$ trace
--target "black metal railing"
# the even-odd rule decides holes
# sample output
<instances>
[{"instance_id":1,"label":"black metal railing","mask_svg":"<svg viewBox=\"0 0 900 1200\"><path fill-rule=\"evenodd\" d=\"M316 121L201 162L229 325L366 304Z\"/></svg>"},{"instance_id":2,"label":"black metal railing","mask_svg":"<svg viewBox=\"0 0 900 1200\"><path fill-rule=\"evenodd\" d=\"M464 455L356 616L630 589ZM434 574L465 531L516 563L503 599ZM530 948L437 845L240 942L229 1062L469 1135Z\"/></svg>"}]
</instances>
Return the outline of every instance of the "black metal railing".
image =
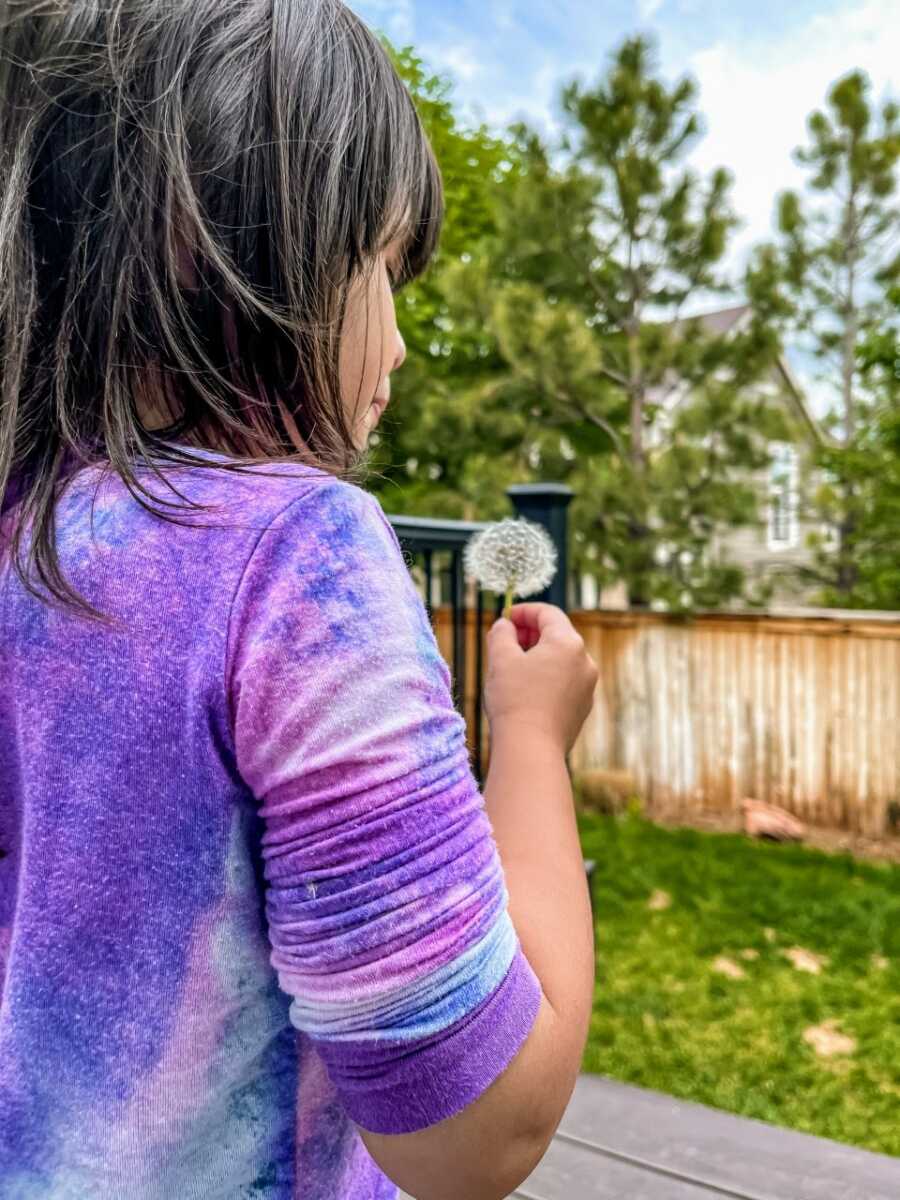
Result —
<instances>
[{"instance_id":1,"label":"black metal railing","mask_svg":"<svg viewBox=\"0 0 900 1200\"><path fill-rule=\"evenodd\" d=\"M466 545L486 524L482 523L399 516L389 516L390 520L404 550L422 570L424 585L424 602L430 621L435 622L435 608L443 605L445 595L450 605L452 628L452 678L454 703L466 719L467 641L468 612L466 600L469 587L477 593L475 608L475 696L480 698L483 679L483 661L482 640L479 633L483 625L484 593L474 585L467 585L464 572L463 556ZM476 700L473 728L474 754L473 769L479 784L483 784L481 704ZM498 616L504 600L500 596L496 601ZM435 606L435 580L439 596Z\"/></svg>"}]
</instances>

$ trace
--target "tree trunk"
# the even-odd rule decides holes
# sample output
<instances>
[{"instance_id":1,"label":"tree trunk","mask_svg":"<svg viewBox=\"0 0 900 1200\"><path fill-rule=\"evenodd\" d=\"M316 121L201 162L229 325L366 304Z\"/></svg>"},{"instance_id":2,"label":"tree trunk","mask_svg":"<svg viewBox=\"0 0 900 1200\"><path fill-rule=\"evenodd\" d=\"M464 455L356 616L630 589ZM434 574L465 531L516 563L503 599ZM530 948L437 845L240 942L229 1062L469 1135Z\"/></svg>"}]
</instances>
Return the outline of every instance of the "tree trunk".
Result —
<instances>
[{"instance_id":1,"label":"tree trunk","mask_svg":"<svg viewBox=\"0 0 900 1200\"><path fill-rule=\"evenodd\" d=\"M847 485L843 495L844 517L839 529L839 536L837 574L837 590L841 595L849 598L858 583L859 577L859 569L854 557L853 537L856 531L857 524L853 510L855 498L855 490L852 485Z\"/></svg>"},{"instance_id":2,"label":"tree trunk","mask_svg":"<svg viewBox=\"0 0 900 1200\"><path fill-rule=\"evenodd\" d=\"M856 195L852 190L847 205L845 233L847 249L847 288L842 358L842 391L844 432L843 441L845 450L851 448L856 436L855 380L857 371L857 344L859 336L859 312L856 302L857 266L859 251L859 231L857 227ZM854 510L855 500L855 488L852 481L844 481L842 489L843 517L839 530L838 559L836 576L838 593L849 598L857 584L859 571L855 562L852 541L856 526Z\"/></svg>"},{"instance_id":3,"label":"tree trunk","mask_svg":"<svg viewBox=\"0 0 900 1200\"><path fill-rule=\"evenodd\" d=\"M639 565L639 572L634 572L629 585L629 604L632 609L649 610L652 598L644 580L649 568L652 551L649 528L640 520L632 519L629 522L629 534L632 544L636 548L635 559Z\"/></svg>"},{"instance_id":4,"label":"tree trunk","mask_svg":"<svg viewBox=\"0 0 900 1200\"><path fill-rule=\"evenodd\" d=\"M641 324L639 312L640 296L635 295L636 314L626 326L629 367L628 391L630 403L630 466L634 482L633 508L628 523L630 540L635 548L633 561L639 566L628 583L630 608L649 609L651 598L645 581L648 571L648 556L652 554L646 507L646 472L647 468L644 438L644 422L646 402L646 390L641 370L639 336Z\"/></svg>"}]
</instances>

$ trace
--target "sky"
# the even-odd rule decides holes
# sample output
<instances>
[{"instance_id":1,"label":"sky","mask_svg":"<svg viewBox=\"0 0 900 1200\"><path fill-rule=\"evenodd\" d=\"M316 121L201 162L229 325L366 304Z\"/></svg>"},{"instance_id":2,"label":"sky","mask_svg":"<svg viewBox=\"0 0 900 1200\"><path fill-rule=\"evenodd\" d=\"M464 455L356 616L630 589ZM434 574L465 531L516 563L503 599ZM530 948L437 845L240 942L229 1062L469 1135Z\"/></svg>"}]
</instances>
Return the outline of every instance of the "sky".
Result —
<instances>
[{"instance_id":1,"label":"sky","mask_svg":"<svg viewBox=\"0 0 900 1200\"><path fill-rule=\"evenodd\" d=\"M468 117L499 129L522 117L550 136L559 125L557 100L561 84L575 77L593 83L605 70L612 50L627 36L642 30L656 37L661 71L670 83L688 73L699 85L698 107L705 121L705 132L689 159L701 173L723 165L735 176L731 200L742 222L727 265L736 279L752 246L772 234L775 197L780 190L801 185L805 174L793 159L794 148L807 142L806 119L813 110L824 105L830 84L853 68L868 73L876 100L900 94L900 0L526 0L347 0L368 23L385 32L398 44L413 44L430 67L452 78L457 102Z\"/></svg>"},{"instance_id":2,"label":"sky","mask_svg":"<svg viewBox=\"0 0 900 1200\"><path fill-rule=\"evenodd\" d=\"M577 76L590 83L604 71L613 49L628 35L643 30L657 37L661 69L670 82L688 73L699 83L698 105L707 129L690 159L703 172L723 164L735 174L733 201L746 226L740 233L738 251L767 235L771 228L774 192L801 182L803 173L793 160L793 149L806 141L806 120L810 112L823 104L832 81L859 67L871 77L874 97L900 93L900 0L527 0L350 0L352 8L399 43L412 43L431 66L454 79L457 100L468 116L498 128L522 116L551 134L558 122L557 99L561 83Z\"/></svg>"}]
</instances>

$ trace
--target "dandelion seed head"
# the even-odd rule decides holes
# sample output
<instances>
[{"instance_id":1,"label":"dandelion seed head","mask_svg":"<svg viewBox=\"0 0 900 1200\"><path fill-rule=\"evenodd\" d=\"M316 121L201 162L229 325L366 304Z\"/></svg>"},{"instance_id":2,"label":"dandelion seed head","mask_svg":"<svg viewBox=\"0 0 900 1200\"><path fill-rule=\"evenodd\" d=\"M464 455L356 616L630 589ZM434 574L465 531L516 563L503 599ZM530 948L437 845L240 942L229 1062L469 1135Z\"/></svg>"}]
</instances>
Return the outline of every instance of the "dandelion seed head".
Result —
<instances>
[{"instance_id":1,"label":"dandelion seed head","mask_svg":"<svg viewBox=\"0 0 900 1200\"><path fill-rule=\"evenodd\" d=\"M464 569L468 578L476 581L482 588L498 593L504 593L511 587L515 596L526 597L540 593L548 587L556 575L558 558L556 549L550 536L542 526L523 518L513 519L509 518L488 526L468 543L464 552Z\"/></svg>"}]
</instances>

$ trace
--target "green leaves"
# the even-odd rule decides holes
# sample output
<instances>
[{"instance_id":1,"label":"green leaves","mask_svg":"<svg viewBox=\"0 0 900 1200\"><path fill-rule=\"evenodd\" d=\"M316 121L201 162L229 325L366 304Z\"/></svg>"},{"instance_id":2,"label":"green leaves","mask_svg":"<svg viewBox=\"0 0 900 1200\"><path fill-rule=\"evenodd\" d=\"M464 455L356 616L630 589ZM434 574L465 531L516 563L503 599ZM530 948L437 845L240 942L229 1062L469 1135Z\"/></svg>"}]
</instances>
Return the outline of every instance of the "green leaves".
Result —
<instances>
[{"instance_id":1,"label":"green leaves","mask_svg":"<svg viewBox=\"0 0 900 1200\"><path fill-rule=\"evenodd\" d=\"M497 520L505 514L507 484L548 477L570 483L578 494L572 509L574 569L590 569L603 582L627 581L634 603L660 602L674 609L717 603L742 592L742 572L708 553L717 530L755 520L756 491L741 479L766 461L756 433L762 406L741 396L770 366L776 343L754 319L746 330L714 337L703 323L678 323L682 308L698 294L727 288L719 269L737 220L730 206L731 175L723 168L701 179L683 163L701 128L691 79L668 86L657 75L654 46L644 38L624 41L596 84L573 83L561 90L565 127L554 145L520 122L502 140L459 123L447 85L430 75L411 50L396 55L438 154L447 187L447 234L433 271L399 298L398 315L410 352L373 463L382 469L390 510Z\"/></svg>"},{"instance_id":2,"label":"green leaves","mask_svg":"<svg viewBox=\"0 0 900 1200\"><path fill-rule=\"evenodd\" d=\"M722 168L704 180L681 164L701 126L690 79L668 88L657 76L652 43L638 37L626 41L613 56L607 74L592 86L573 82L562 94L569 127L556 155L520 132L520 143L533 166L517 187L528 194L528 220L501 226L507 275L527 276L531 287L497 300L491 320L507 368L541 397L541 418L560 422L573 446L583 448L586 427L606 436L589 462L579 455L569 482L592 498L572 509L581 542L578 564L628 582L633 601L682 608L739 595L743 581L737 568L709 561L708 546L717 528L755 519L755 489L736 483L742 472L764 460L749 430L741 437L741 422L758 416L739 407L737 388L751 385L771 363L775 344L758 333L715 338L703 323L676 324L681 310L698 293L728 287L717 271L737 221L730 207L731 175ZM734 433L707 446L711 420L720 421ZM567 147L573 152L558 173L547 169ZM575 245L566 245L566 228L578 230ZM521 199L513 198L518 216L526 211ZM715 371L721 380L714 390L708 382Z\"/></svg>"},{"instance_id":3,"label":"green leaves","mask_svg":"<svg viewBox=\"0 0 900 1200\"><path fill-rule=\"evenodd\" d=\"M889 494L897 470L885 442L884 412L897 404L896 319L900 270L900 216L896 201L898 163L900 159L900 109L892 101L877 108L871 103L868 77L857 70L839 80L829 92L825 111L816 111L809 120L810 144L797 152L797 159L811 170L804 195L787 191L778 200L779 245L760 248L748 272L748 290L767 305L771 322L812 354L835 399L831 412L823 423L830 436L815 458L818 481L812 491L813 519L819 530L808 539L815 558L814 574L822 584L821 602L846 607L900 604L895 574L887 562L900 535L900 512L882 497Z\"/></svg>"},{"instance_id":4,"label":"green leaves","mask_svg":"<svg viewBox=\"0 0 900 1200\"><path fill-rule=\"evenodd\" d=\"M832 422L835 433L801 465L809 484L815 576L835 603L900 602L891 556L900 530L899 430L884 416L897 409L900 372L896 314L900 300L900 227L895 194L900 145L900 110L896 104L872 105L866 78L857 71L839 80L809 124L809 143L797 156L810 169L807 187L778 196L776 241L756 248L743 281L748 308L720 326L682 318L732 286L722 268L738 220L731 205L732 177L724 166L701 177L686 161L703 128L693 80L663 81L652 41L637 36L621 43L598 79L561 88L562 129L553 143L522 122L498 136L460 120L448 82L430 73L412 49L393 52L435 147L446 185L448 217L442 247L431 272L398 296L398 318L410 352L372 456L390 511L492 520L508 515L505 488L511 483L551 477L575 488L573 569L593 571L603 584L626 580L633 602L685 610L731 602L764 603L768 592L722 556L723 533L760 522L774 440L814 447L817 435L778 366L781 346L789 336L814 353L840 400Z\"/></svg>"}]
</instances>

